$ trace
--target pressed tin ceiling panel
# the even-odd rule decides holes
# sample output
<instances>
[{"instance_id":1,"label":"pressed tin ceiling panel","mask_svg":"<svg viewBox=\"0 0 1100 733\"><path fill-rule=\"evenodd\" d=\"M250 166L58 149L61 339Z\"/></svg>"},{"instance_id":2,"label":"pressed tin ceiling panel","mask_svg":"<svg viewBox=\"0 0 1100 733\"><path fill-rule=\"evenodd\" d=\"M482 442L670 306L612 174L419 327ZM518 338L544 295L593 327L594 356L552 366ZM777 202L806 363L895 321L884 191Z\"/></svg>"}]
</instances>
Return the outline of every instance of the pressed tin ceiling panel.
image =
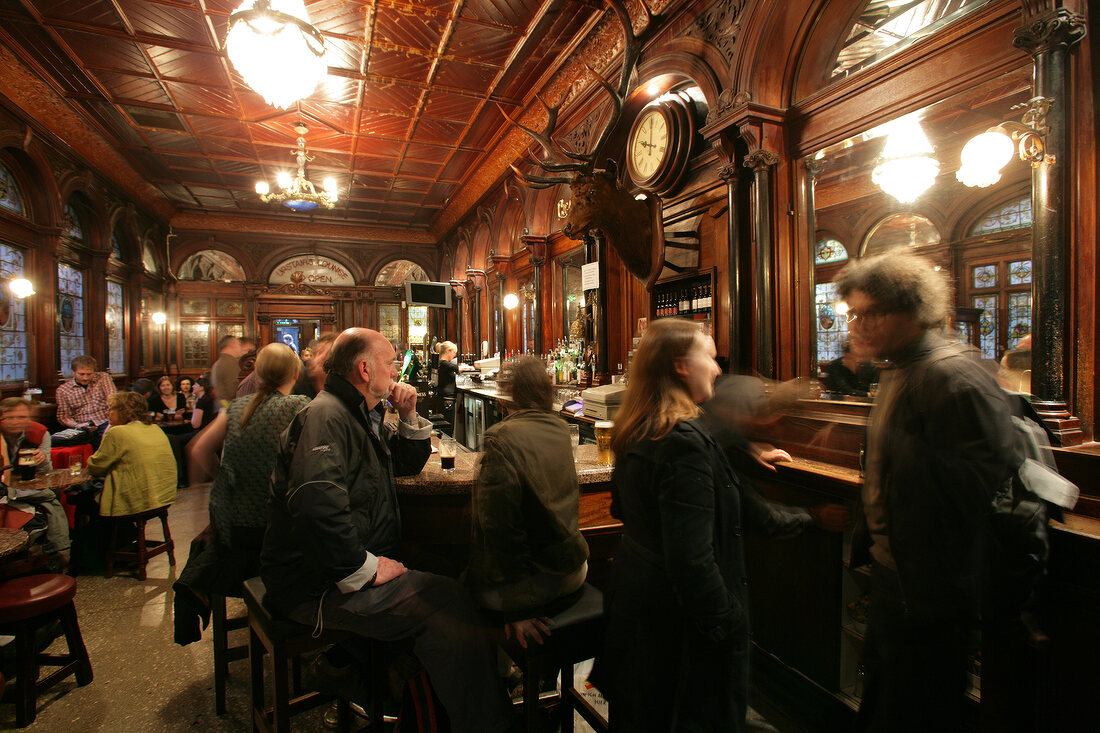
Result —
<instances>
[{"instance_id":1,"label":"pressed tin ceiling panel","mask_svg":"<svg viewBox=\"0 0 1100 733\"><path fill-rule=\"evenodd\" d=\"M344 198L333 211L312 212L313 217L350 220L363 224L428 230L454 194L482 172L490 144L507 124L497 109L498 102L511 111L534 102L535 84L544 83L600 10L598 2L583 0L306 0L311 21L327 39L329 75L312 95L290 110L274 109L244 84L220 48L239 0L9 0L0 7L0 41L16 52L24 63L73 100L73 107L181 210L261 213L292 218L296 215L259 201L253 190L255 180L293 167L294 121L308 123L309 177L316 183L329 174L339 181Z\"/></svg>"}]
</instances>

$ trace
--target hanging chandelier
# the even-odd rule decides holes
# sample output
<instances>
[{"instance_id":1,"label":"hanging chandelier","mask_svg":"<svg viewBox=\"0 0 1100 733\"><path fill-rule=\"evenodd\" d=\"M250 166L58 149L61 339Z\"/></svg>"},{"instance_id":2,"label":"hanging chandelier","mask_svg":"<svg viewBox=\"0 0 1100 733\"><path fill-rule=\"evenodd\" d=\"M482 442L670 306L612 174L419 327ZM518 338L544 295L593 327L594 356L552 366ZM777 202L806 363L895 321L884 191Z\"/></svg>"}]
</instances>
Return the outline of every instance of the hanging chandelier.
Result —
<instances>
[{"instance_id":1,"label":"hanging chandelier","mask_svg":"<svg viewBox=\"0 0 1100 733\"><path fill-rule=\"evenodd\" d=\"M324 37L310 22L303 0L244 0L230 18L230 27L225 44L229 59L248 85L271 105L285 109L296 101L309 96L327 72Z\"/></svg>"},{"instance_id":2,"label":"hanging chandelier","mask_svg":"<svg viewBox=\"0 0 1100 733\"><path fill-rule=\"evenodd\" d=\"M882 155L872 172L872 181L884 191L902 203L911 203L934 184L941 166L933 156L934 150L916 117L911 115L889 123L889 131Z\"/></svg>"},{"instance_id":3,"label":"hanging chandelier","mask_svg":"<svg viewBox=\"0 0 1100 733\"><path fill-rule=\"evenodd\" d=\"M338 199L336 183L332 177L324 178L322 191L318 192L313 185L305 176L305 163L313 159L307 154L305 136L309 129L304 122L298 122L293 126L297 134L297 149L290 151L297 161L297 174L293 179L288 172L283 171L278 174L276 182L280 190L275 193L271 193L269 184L264 181L257 182L255 188L264 203L275 202L280 203L296 211L307 211L322 206L328 209L333 209Z\"/></svg>"}]
</instances>

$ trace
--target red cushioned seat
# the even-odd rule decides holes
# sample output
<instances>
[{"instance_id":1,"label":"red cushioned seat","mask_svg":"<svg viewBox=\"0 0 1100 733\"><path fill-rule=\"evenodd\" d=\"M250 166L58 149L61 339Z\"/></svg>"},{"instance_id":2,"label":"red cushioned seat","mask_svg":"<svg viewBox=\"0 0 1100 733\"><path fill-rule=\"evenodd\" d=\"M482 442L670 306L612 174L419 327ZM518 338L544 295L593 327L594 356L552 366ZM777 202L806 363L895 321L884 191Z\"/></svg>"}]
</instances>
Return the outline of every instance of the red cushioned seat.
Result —
<instances>
[{"instance_id":1,"label":"red cushioned seat","mask_svg":"<svg viewBox=\"0 0 1100 733\"><path fill-rule=\"evenodd\" d=\"M5 581L0 586L0 624L10 623L30 618L51 612L72 601L75 595L76 588L75 579L66 575L52 574L26 576Z\"/></svg>"}]
</instances>

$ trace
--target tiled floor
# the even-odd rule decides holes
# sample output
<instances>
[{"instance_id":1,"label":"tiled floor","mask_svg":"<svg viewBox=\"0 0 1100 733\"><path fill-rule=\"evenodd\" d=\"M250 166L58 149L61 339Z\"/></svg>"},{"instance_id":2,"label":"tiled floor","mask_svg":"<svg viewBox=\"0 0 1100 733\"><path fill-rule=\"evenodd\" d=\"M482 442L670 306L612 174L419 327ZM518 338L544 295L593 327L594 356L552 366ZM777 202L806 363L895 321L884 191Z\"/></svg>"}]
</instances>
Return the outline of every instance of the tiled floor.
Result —
<instances>
[{"instance_id":1,"label":"tiled floor","mask_svg":"<svg viewBox=\"0 0 1100 733\"><path fill-rule=\"evenodd\" d=\"M73 677L58 684L39 700L37 720L25 730L73 733L96 731L155 733L161 731L250 731L248 662L244 660L231 664L227 715L218 717L214 711L212 648L209 628L201 641L182 648L173 642L172 584L186 562L190 540L206 526L208 485L182 490L170 513L170 527L176 543L176 568L169 567L167 555L158 556L148 564L148 579L142 583L124 572L109 580L100 576L79 576L76 604L83 637L91 658L95 681L84 687L77 687ZM294 731L323 731L323 707L295 717L292 722ZM15 728L14 704L1 704L0 709L0 730ZM230 616L243 612L242 602L229 608ZM246 640L247 631L239 631L230 643ZM760 719L754 730L775 730ZM577 730L581 733L592 731L578 718ZM151 526L150 535L159 536L159 526ZM57 641L54 649L63 650L63 642Z\"/></svg>"}]
</instances>

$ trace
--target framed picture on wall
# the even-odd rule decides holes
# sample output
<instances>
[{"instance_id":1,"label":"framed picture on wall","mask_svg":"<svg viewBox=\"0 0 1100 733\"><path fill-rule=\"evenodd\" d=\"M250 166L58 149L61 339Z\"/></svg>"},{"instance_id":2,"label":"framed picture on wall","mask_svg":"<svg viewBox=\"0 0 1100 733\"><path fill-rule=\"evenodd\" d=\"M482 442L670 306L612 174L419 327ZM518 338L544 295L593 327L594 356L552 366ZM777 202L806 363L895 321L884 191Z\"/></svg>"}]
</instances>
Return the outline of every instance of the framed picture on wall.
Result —
<instances>
[{"instance_id":1,"label":"framed picture on wall","mask_svg":"<svg viewBox=\"0 0 1100 733\"><path fill-rule=\"evenodd\" d=\"M218 299L215 313L219 316L242 316L244 313L244 303L240 300L224 300Z\"/></svg>"},{"instance_id":2,"label":"framed picture on wall","mask_svg":"<svg viewBox=\"0 0 1100 733\"><path fill-rule=\"evenodd\" d=\"M180 301L181 316L209 316L210 304L208 299L186 298Z\"/></svg>"}]
</instances>

